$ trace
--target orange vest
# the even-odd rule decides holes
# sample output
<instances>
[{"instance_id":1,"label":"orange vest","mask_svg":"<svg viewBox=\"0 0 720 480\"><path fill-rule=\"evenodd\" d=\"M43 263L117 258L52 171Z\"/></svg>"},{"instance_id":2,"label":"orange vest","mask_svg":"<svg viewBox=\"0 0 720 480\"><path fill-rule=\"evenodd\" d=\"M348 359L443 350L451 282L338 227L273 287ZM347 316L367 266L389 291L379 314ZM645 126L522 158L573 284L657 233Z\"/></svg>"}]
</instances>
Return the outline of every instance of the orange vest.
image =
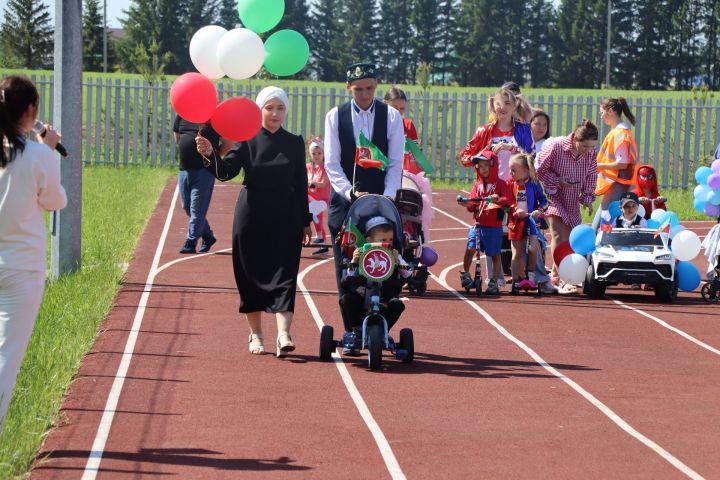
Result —
<instances>
[{"instance_id":1,"label":"orange vest","mask_svg":"<svg viewBox=\"0 0 720 480\"><path fill-rule=\"evenodd\" d=\"M596 195L602 195L608 191L614 183L620 183L626 185L634 185L636 177L636 169L634 165L638 155L636 143L633 134L629 129L625 129L618 126L611 130L605 138L597 157L597 165L613 163L616 161L616 152L623 143L627 143L629 156L628 165L632 170L632 175L630 179L624 179L619 177L622 170L604 169L598 169L598 174L596 187L595 191Z\"/></svg>"}]
</instances>

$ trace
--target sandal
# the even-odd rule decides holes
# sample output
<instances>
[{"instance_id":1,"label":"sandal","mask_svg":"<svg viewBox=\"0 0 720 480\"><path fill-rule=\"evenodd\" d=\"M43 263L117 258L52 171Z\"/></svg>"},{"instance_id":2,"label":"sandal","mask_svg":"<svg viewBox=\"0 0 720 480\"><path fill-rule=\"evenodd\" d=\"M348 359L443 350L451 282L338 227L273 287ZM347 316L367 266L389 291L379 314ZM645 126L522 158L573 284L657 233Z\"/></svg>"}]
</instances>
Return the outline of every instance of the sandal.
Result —
<instances>
[{"instance_id":1,"label":"sandal","mask_svg":"<svg viewBox=\"0 0 720 480\"><path fill-rule=\"evenodd\" d=\"M577 289L574 285L567 283L563 282L562 281L559 289L559 293L562 294L573 294L577 293Z\"/></svg>"},{"instance_id":2,"label":"sandal","mask_svg":"<svg viewBox=\"0 0 720 480\"><path fill-rule=\"evenodd\" d=\"M255 355L261 355L265 353L265 350L263 342L263 334L256 334L252 333L249 335L248 342L249 350L250 354Z\"/></svg>"},{"instance_id":3,"label":"sandal","mask_svg":"<svg viewBox=\"0 0 720 480\"><path fill-rule=\"evenodd\" d=\"M277 342L277 349L276 356L279 358L287 356L288 353L295 350L295 345L290 336L288 332L283 332L278 335Z\"/></svg>"}]
</instances>

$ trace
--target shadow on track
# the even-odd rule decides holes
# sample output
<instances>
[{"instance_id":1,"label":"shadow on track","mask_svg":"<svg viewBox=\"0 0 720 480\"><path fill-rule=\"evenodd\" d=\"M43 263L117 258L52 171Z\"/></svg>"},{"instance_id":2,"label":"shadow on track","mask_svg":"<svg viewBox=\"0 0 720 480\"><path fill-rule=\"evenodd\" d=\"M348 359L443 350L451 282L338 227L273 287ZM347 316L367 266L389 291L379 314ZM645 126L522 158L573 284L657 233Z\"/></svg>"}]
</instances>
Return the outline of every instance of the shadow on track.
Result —
<instances>
[{"instance_id":1,"label":"shadow on track","mask_svg":"<svg viewBox=\"0 0 720 480\"><path fill-rule=\"evenodd\" d=\"M217 458L212 458L211 455L220 455L224 453L211 450L192 448L159 449L145 448L135 452L127 452L107 451L103 452L103 459L127 461L133 464L160 464L210 468L220 470L259 471L301 471L308 470L312 467L298 465L292 465L293 461L287 457L280 457L276 459ZM87 458L91 452L84 450L54 450L42 459L43 463L35 467L35 469L53 470L53 466L45 463L52 459ZM161 472L144 472L148 474L167 475ZM100 467L100 472L113 470ZM84 467L78 467L77 470L84 470ZM134 470L127 473L140 473Z\"/></svg>"}]
</instances>

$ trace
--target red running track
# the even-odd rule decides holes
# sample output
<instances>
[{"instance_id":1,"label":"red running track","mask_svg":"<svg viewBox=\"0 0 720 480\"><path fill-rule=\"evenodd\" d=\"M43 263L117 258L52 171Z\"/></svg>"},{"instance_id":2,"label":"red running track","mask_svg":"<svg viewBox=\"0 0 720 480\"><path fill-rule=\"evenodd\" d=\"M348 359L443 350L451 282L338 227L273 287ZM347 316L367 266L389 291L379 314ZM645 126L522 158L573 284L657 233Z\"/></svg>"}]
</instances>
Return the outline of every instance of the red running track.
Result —
<instances>
[{"instance_id":1,"label":"red running track","mask_svg":"<svg viewBox=\"0 0 720 480\"><path fill-rule=\"evenodd\" d=\"M698 292L682 294L674 305L657 304L653 296L623 288L609 289L606 299L592 301L581 295L477 298L458 292L457 264L463 255L468 214L454 203L455 192L439 192L434 198L433 242L440 255L425 297L410 297L399 325L415 331L416 361L406 365L386 356L381 373L367 371L365 357L340 358L328 363L317 361L319 326L325 321L341 331L331 258L303 257L293 335L299 348L288 359L248 355L246 322L240 317L228 251L233 209L239 185L218 185L209 217L219 239L211 255L178 255L187 222L169 183L140 242L123 287L97 341L83 363L62 406L58 424L44 443L30 479L154 478L478 478L720 478L720 412L716 403L720 392L720 309L703 303ZM274 318L264 319L269 348L275 335ZM710 223L692 225L702 234ZM696 260L704 273L704 256Z\"/></svg>"}]
</instances>

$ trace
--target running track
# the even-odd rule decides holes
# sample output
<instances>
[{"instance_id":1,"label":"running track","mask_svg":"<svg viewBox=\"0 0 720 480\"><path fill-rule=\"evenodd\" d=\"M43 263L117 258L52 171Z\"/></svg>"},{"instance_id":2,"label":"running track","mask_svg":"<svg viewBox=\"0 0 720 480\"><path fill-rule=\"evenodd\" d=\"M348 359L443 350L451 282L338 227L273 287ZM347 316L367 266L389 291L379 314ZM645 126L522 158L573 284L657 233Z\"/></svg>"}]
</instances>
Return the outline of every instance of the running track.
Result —
<instances>
[{"instance_id":1,"label":"running track","mask_svg":"<svg viewBox=\"0 0 720 480\"><path fill-rule=\"evenodd\" d=\"M404 365L386 356L382 373L367 371L365 357L317 361L319 327L325 321L341 331L331 259L302 258L293 334L299 348L286 360L247 354L247 325L237 312L238 303L228 251L233 209L239 185L217 185L209 218L219 239L211 255L182 256L177 253L187 224L171 181L147 226L114 307L71 386L55 427L41 449L30 479L279 478L427 479L446 478L653 478L720 478L720 307L703 303L698 292L682 294L673 306L655 303L654 296L617 287L603 300L591 301L583 296L473 298L458 291L457 264L462 255L468 214L454 203L455 192L436 193L432 241L440 254L425 297L411 297L400 323L415 331L416 361ZM265 317L266 344L271 349L275 333L274 318ZM709 229L710 223L691 224L701 236ZM704 256L695 262L705 271Z\"/></svg>"}]
</instances>

